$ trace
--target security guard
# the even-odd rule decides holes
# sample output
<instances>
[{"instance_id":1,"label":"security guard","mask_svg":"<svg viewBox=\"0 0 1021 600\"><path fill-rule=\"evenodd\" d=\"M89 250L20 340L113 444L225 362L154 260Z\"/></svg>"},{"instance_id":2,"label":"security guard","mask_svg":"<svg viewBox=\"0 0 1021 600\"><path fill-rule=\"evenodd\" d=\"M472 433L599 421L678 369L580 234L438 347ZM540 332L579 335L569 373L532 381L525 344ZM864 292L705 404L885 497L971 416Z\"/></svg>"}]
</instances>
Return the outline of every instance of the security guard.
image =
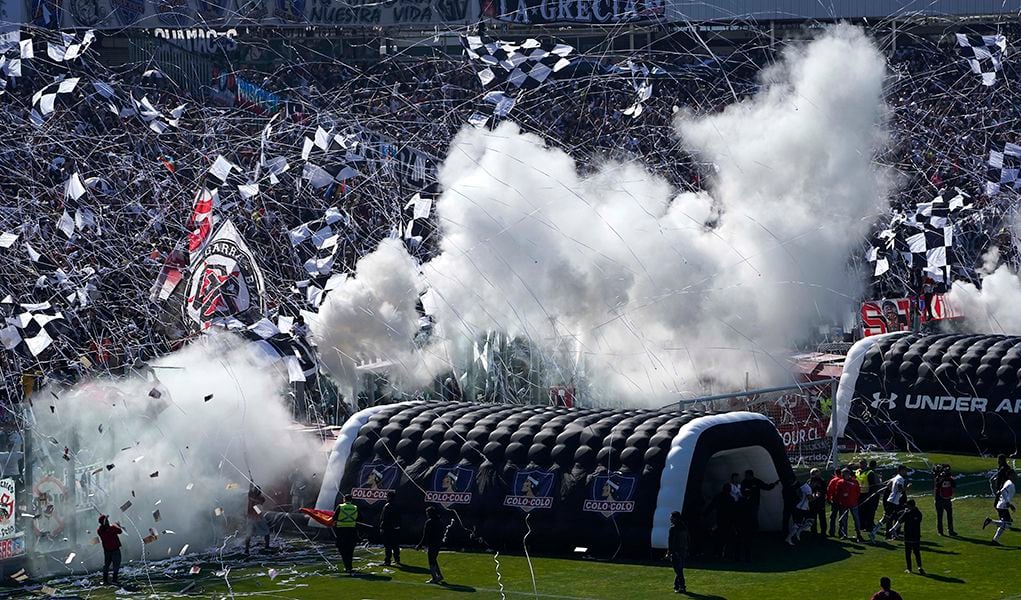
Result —
<instances>
[{"instance_id":1,"label":"security guard","mask_svg":"<svg viewBox=\"0 0 1021 600\"><path fill-rule=\"evenodd\" d=\"M346 573L351 576L354 571L352 566L354 550L356 543L356 525L358 517L358 507L352 503L351 495L344 495L342 503L337 506L334 515L334 531L336 539L336 545L344 563Z\"/></svg>"}]
</instances>

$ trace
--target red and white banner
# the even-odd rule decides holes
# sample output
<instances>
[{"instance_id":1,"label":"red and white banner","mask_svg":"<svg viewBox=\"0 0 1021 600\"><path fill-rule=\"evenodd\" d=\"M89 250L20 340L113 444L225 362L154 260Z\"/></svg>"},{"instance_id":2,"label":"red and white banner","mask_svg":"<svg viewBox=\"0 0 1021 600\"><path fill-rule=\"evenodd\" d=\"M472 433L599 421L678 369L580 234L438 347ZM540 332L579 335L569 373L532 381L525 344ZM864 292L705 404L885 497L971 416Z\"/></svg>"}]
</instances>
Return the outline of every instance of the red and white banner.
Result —
<instances>
[{"instance_id":1,"label":"red and white banner","mask_svg":"<svg viewBox=\"0 0 1021 600\"><path fill-rule=\"evenodd\" d=\"M901 298L867 301L862 303L860 313L864 337L899 331L906 331L911 329L912 318L913 314L917 313L921 322L933 321L959 318L961 316L954 311L943 295L932 295L931 317L924 308L924 300L917 305L913 305L912 298Z\"/></svg>"}]
</instances>

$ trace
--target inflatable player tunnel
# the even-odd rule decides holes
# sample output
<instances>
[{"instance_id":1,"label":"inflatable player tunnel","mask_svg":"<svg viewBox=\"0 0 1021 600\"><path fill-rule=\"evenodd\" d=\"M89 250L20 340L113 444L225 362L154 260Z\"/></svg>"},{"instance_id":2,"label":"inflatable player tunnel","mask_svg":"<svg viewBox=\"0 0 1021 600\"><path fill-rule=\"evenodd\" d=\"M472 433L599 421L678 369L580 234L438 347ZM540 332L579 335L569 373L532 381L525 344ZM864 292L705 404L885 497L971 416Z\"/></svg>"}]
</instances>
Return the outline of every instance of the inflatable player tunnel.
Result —
<instances>
[{"instance_id":1,"label":"inflatable player tunnel","mask_svg":"<svg viewBox=\"0 0 1021 600\"><path fill-rule=\"evenodd\" d=\"M595 555L638 554L666 547L670 512L682 511L689 520L698 518L706 501L721 491L731 474L751 469L767 484L779 479L784 484L762 494L759 521L761 528L779 530L783 516L783 488L795 479L776 427L763 415L747 412L713 413L694 411L616 410L494 404L409 402L368 408L348 418L331 453L316 508L333 511L340 493L350 493L359 507L361 530L372 537L388 492L393 491L402 516L402 542L418 543L426 506L442 507L453 522L446 536L451 547L520 548L527 533L529 549L557 553L584 547Z\"/></svg>"},{"instance_id":2,"label":"inflatable player tunnel","mask_svg":"<svg viewBox=\"0 0 1021 600\"><path fill-rule=\"evenodd\" d=\"M890 449L1014 454L1018 452L1021 414L1021 337L994 335L923 335L908 332L866 337L852 346L846 359L835 399L829 435L850 438L859 445Z\"/></svg>"}]
</instances>

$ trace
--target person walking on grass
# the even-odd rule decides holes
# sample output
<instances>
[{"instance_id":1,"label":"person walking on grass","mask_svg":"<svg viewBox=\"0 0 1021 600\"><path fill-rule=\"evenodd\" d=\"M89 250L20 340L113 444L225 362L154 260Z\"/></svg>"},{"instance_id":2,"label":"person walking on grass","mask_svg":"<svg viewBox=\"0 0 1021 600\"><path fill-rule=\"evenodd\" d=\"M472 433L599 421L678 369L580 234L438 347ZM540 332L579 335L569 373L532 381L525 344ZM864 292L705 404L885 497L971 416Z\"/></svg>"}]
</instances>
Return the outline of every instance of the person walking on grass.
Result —
<instances>
[{"instance_id":1,"label":"person walking on grass","mask_svg":"<svg viewBox=\"0 0 1021 600\"><path fill-rule=\"evenodd\" d=\"M674 593L686 593L686 584L683 570L685 559L688 549L688 531L680 512L674 511L670 517L671 524L668 533L668 559L670 560L675 573L674 588Z\"/></svg>"},{"instance_id":2,"label":"person walking on grass","mask_svg":"<svg viewBox=\"0 0 1021 600\"><path fill-rule=\"evenodd\" d=\"M906 502L906 507L901 517L901 521L903 525L904 539L904 547L906 566L906 573L912 573L912 565L911 556L913 552L918 568L918 573L924 575L920 551L921 545L921 525L923 518L922 512L918 509L914 500L911 499Z\"/></svg>"},{"instance_id":3,"label":"person walking on grass","mask_svg":"<svg viewBox=\"0 0 1021 600\"><path fill-rule=\"evenodd\" d=\"M810 482L805 482L798 489L798 493L799 497L793 511L793 522L784 541L789 545L794 546L795 540L800 541L800 534L812 528L814 519L810 509L813 494L813 490Z\"/></svg>"},{"instance_id":4,"label":"person walking on grass","mask_svg":"<svg viewBox=\"0 0 1021 600\"><path fill-rule=\"evenodd\" d=\"M881 589L871 596L871 600L903 600L900 594L891 589L892 584L890 578L886 577L882 577L880 580L880 585Z\"/></svg>"},{"instance_id":5,"label":"person walking on grass","mask_svg":"<svg viewBox=\"0 0 1021 600\"><path fill-rule=\"evenodd\" d=\"M113 575L112 580L113 584L119 586L119 571L121 564L121 543L119 539L119 534L123 533L119 523L111 525L106 515L100 515L97 533L102 545L104 554L103 579L103 585L110 585L109 572L112 567Z\"/></svg>"},{"instance_id":6,"label":"person walking on grass","mask_svg":"<svg viewBox=\"0 0 1021 600\"><path fill-rule=\"evenodd\" d=\"M907 490L910 485L906 480L907 468L903 465L898 465L896 474L888 483L888 493L884 501L884 518L881 524L885 524L886 539L897 539L901 513L906 505L907 497ZM875 528L878 529L879 523Z\"/></svg>"},{"instance_id":7,"label":"person walking on grass","mask_svg":"<svg viewBox=\"0 0 1021 600\"><path fill-rule=\"evenodd\" d=\"M949 464L938 466L934 480L934 488L933 492L935 505L938 535L944 536L943 517L945 512L949 535L952 537L957 535L954 529L952 499L955 492L955 481Z\"/></svg>"},{"instance_id":8,"label":"person walking on grass","mask_svg":"<svg viewBox=\"0 0 1021 600\"><path fill-rule=\"evenodd\" d=\"M420 551L424 545L426 548L431 578L426 582L432 584L441 584L444 579L438 563L438 556L442 545L446 527L441 521L438 508L431 506L426 509L427 518L423 532L423 538L417 547Z\"/></svg>"},{"instance_id":9,"label":"person walking on grass","mask_svg":"<svg viewBox=\"0 0 1021 600\"><path fill-rule=\"evenodd\" d=\"M1015 485L1014 480L1016 476L1013 472L1009 472L1006 477L1004 482L996 495L996 508L998 515L998 519L994 520L987 517L983 523L983 530L990 524L996 524L997 528L992 540L992 544L999 545L999 540L1003 533L1011 527L1012 523L1012 518L1011 511L1015 510L1012 500L1015 493Z\"/></svg>"},{"instance_id":10,"label":"person walking on grass","mask_svg":"<svg viewBox=\"0 0 1021 600\"><path fill-rule=\"evenodd\" d=\"M387 501L381 511L379 526L385 551L384 566L389 566L392 559L397 565L401 565L400 554L400 546L401 518L400 512L395 503L395 492L387 492Z\"/></svg>"},{"instance_id":11,"label":"person walking on grass","mask_svg":"<svg viewBox=\"0 0 1021 600\"><path fill-rule=\"evenodd\" d=\"M336 545L342 558L346 574L353 575L353 556L357 538L356 526L358 517L358 507L353 503L350 495L345 495L341 504L337 506L334 515L334 532L336 539Z\"/></svg>"}]
</instances>

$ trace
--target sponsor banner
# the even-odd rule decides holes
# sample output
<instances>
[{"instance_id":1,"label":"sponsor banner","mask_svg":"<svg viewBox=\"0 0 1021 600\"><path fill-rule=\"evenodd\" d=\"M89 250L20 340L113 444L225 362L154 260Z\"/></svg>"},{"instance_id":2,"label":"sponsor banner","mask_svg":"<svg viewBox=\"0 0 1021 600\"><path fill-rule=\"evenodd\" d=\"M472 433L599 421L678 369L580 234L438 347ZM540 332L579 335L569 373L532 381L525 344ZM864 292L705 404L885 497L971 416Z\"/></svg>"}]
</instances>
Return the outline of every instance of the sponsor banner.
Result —
<instances>
[{"instance_id":1,"label":"sponsor banner","mask_svg":"<svg viewBox=\"0 0 1021 600\"><path fill-rule=\"evenodd\" d=\"M351 490L351 495L354 500L359 500L371 504L386 500L387 495L395 490L399 471L396 464L375 462L363 465L359 473L358 485Z\"/></svg>"},{"instance_id":2,"label":"sponsor banner","mask_svg":"<svg viewBox=\"0 0 1021 600\"><path fill-rule=\"evenodd\" d=\"M629 513L634 511L634 503L632 499L636 490L637 477L618 473L612 473L607 475L600 475L595 477L589 490L588 495L583 504L583 510L589 512L596 512L609 519L618 513Z\"/></svg>"},{"instance_id":3,"label":"sponsor banner","mask_svg":"<svg viewBox=\"0 0 1021 600\"><path fill-rule=\"evenodd\" d=\"M503 22L519 24L609 24L645 22L662 20L666 13L666 0L481 0L480 10L483 18Z\"/></svg>"},{"instance_id":4,"label":"sponsor banner","mask_svg":"<svg viewBox=\"0 0 1021 600\"><path fill-rule=\"evenodd\" d=\"M780 394L775 397L758 398L749 409L764 414L774 423L783 440L788 458L795 464L825 462L829 457L831 441L826 436L829 420L831 384L815 385L806 382L801 391Z\"/></svg>"},{"instance_id":5,"label":"sponsor banner","mask_svg":"<svg viewBox=\"0 0 1021 600\"><path fill-rule=\"evenodd\" d=\"M264 313L264 286L263 277L253 254L233 224L228 219L204 248L192 256L191 270L185 314L204 329L214 324L217 320L235 317L255 308Z\"/></svg>"},{"instance_id":6,"label":"sponsor banner","mask_svg":"<svg viewBox=\"0 0 1021 600\"><path fill-rule=\"evenodd\" d=\"M0 479L0 539L12 538L16 533L15 520L15 510L16 503L15 496L15 483L13 478Z\"/></svg>"},{"instance_id":7,"label":"sponsor banner","mask_svg":"<svg viewBox=\"0 0 1021 600\"><path fill-rule=\"evenodd\" d=\"M513 484L513 494L506 496L503 503L504 506L518 508L525 512L529 512L535 509L547 509L552 507L553 500L552 495L554 480L554 473L538 470L528 470L516 472Z\"/></svg>"},{"instance_id":8,"label":"sponsor banner","mask_svg":"<svg viewBox=\"0 0 1021 600\"><path fill-rule=\"evenodd\" d=\"M432 489L425 491L425 502L432 503L448 508L453 505L466 505L472 503L473 495L471 491L475 475L475 469L466 467L458 466L454 467L440 467L435 471L431 485Z\"/></svg>"}]
</instances>

